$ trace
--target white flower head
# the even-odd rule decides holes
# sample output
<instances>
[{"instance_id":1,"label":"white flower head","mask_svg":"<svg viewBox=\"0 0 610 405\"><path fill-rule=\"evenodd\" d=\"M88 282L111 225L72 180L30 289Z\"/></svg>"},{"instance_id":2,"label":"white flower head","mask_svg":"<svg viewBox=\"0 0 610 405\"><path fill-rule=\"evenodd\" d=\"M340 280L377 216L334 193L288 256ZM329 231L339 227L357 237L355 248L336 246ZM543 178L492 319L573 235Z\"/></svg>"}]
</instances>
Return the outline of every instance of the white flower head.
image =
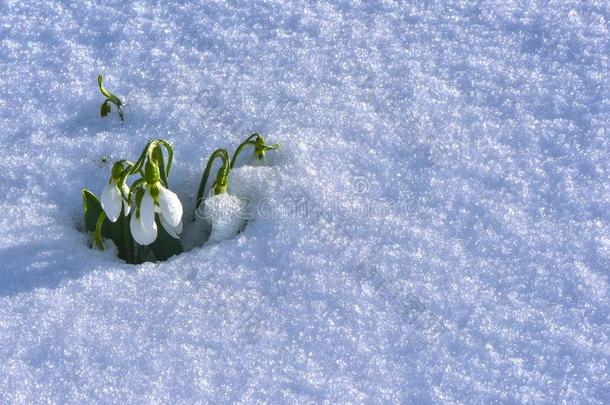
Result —
<instances>
[{"instance_id":1,"label":"white flower head","mask_svg":"<svg viewBox=\"0 0 610 405\"><path fill-rule=\"evenodd\" d=\"M126 217L129 213L130 209L129 201L125 198L129 193L129 188L125 183L119 184L122 180L123 165L122 162L118 162L113 165L111 178L102 191L100 200L102 208L110 221L115 222L119 218L122 208Z\"/></svg>"},{"instance_id":2,"label":"white flower head","mask_svg":"<svg viewBox=\"0 0 610 405\"><path fill-rule=\"evenodd\" d=\"M260 134L256 134L256 139L250 142L254 144L254 152L248 162L248 165L253 166L263 166L267 164L266 159L266 151L278 149L280 146L279 144L267 145L264 139Z\"/></svg>"},{"instance_id":3,"label":"white flower head","mask_svg":"<svg viewBox=\"0 0 610 405\"><path fill-rule=\"evenodd\" d=\"M143 192L140 190L136 196L136 209L131 219L130 224L131 231L134 238L140 245L147 245L155 241L157 237L157 226L155 220L155 213L158 213L161 224L164 228L172 237L177 238L182 231L182 218L183 210L182 205L176 194L168 189L161 183L158 166L148 160L145 173L146 182L143 188Z\"/></svg>"},{"instance_id":4,"label":"white flower head","mask_svg":"<svg viewBox=\"0 0 610 405\"><path fill-rule=\"evenodd\" d=\"M173 237L177 239L182 231L182 221L183 209L179 199L176 194L166 188L160 183L156 184L157 197L154 201L155 205L155 210L159 215L161 224L168 233Z\"/></svg>"},{"instance_id":5,"label":"white flower head","mask_svg":"<svg viewBox=\"0 0 610 405\"><path fill-rule=\"evenodd\" d=\"M130 224L130 229L133 237L136 242L141 245L148 245L154 242L157 237L157 226L155 222L155 213L153 200L149 189L145 188L142 190L138 190L136 197L136 208L131 217Z\"/></svg>"}]
</instances>

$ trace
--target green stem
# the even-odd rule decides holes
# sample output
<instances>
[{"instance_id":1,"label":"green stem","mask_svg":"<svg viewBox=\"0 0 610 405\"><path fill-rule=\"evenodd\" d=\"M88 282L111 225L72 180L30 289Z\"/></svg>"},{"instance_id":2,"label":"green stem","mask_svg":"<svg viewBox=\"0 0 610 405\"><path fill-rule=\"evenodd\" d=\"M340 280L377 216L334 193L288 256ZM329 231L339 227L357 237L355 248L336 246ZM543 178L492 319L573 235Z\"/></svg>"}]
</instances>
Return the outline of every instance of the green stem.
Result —
<instances>
[{"instance_id":1,"label":"green stem","mask_svg":"<svg viewBox=\"0 0 610 405\"><path fill-rule=\"evenodd\" d=\"M131 168L128 174L129 176L138 172L143 175L142 170L144 163L147 158L150 160L154 158L154 159L163 158L162 153L160 157L158 152L153 153L156 148L160 145L164 146L167 151L168 155L168 161L164 171L166 177L168 176L170 171L173 160L173 150L170 143L166 141L161 139L151 140L147 143L142 152L140 156L136 162Z\"/></svg>"},{"instance_id":2,"label":"green stem","mask_svg":"<svg viewBox=\"0 0 610 405\"><path fill-rule=\"evenodd\" d=\"M149 150L154 142L157 142L154 140L150 140L145 146L140 156L136 162L131 168L129 172L129 176L130 175L140 172L141 169L144 163L145 158L149 155Z\"/></svg>"},{"instance_id":3,"label":"green stem","mask_svg":"<svg viewBox=\"0 0 610 405\"><path fill-rule=\"evenodd\" d=\"M232 169L237 160L238 155L240 154L245 147L249 145L256 146L256 142L249 139L248 137L248 139L240 144L236 150L231 161L231 166L230 166ZM256 135L258 134L253 134Z\"/></svg>"},{"instance_id":4,"label":"green stem","mask_svg":"<svg viewBox=\"0 0 610 405\"><path fill-rule=\"evenodd\" d=\"M96 245L100 250L104 250L105 248L103 243L102 234L102 227L104 222L106 218L104 211L103 210L100 214L96 223L96 227L94 233L94 241Z\"/></svg>"},{"instance_id":5,"label":"green stem","mask_svg":"<svg viewBox=\"0 0 610 405\"><path fill-rule=\"evenodd\" d=\"M224 172L227 177L230 166L230 162L229 158L228 153L225 149L218 149L213 152L208 161L203 174L197 194L195 203L195 207L193 215L193 220L195 217L195 213L201 204L203 195L204 195L206 184L212 168L215 159L220 157L223 161L223 165L220 170Z\"/></svg>"},{"instance_id":6,"label":"green stem","mask_svg":"<svg viewBox=\"0 0 610 405\"><path fill-rule=\"evenodd\" d=\"M169 142L160 139L156 141L166 148L168 155L168 161L166 166L165 167L166 176L169 176L169 172L173 161L173 149L169 143Z\"/></svg>"},{"instance_id":7,"label":"green stem","mask_svg":"<svg viewBox=\"0 0 610 405\"><path fill-rule=\"evenodd\" d=\"M136 192L141 185L145 183L145 179L144 178L140 178L134 182L130 188L130 191L127 199L130 203L132 201L132 197L134 192Z\"/></svg>"},{"instance_id":8,"label":"green stem","mask_svg":"<svg viewBox=\"0 0 610 405\"><path fill-rule=\"evenodd\" d=\"M224 171L224 167L220 167L217 173L214 190L214 195L216 195L227 192L228 184L228 172Z\"/></svg>"},{"instance_id":9,"label":"green stem","mask_svg":"<svg viewBox=\"0 0 610 405\"><path fill-rule=\"evenodd\" d=\"M167 175L168 175L164 161L163 153L161 148L158 144L153 147L152 151L152 155L153 159L157 164L159 168L161 180L164 186L168 187Z\"/></svg>"},{"instance_id":10,"label":"green stem","mask_svg":"<svg viewBox=\"0 0 610 405\"><path fill-rule=\"evenodd\" d=\"M129 175L130 171L134 164L134 163L131 162L126 160L122 160L119 162L127 164L122 174L118 183L119 189L124 199L128 201L130 201L128 195L124 195L122 186L125 182L127 178Z\"/></svg>"},{"instance_id":11,"label":"green stem","mask_svg":"<svg viewBox=\"0 0 610 405\"><path fill-rule=\"evenodd\" d=\"M106 101L103 103L105 104L109 101L113 103L117 108L120 119L124 122L124 116L122 110L122 103L120 99L115 95L110 92L104 87L103 82L103 78L100 73L98 76L98 86L102 95L106 97ZM108 112L110 109L108 106ZM105 116L104 114L101 115Z\"/></svg>"},{"instance_id":12,"label":"green stem","mask_svg":"<svg viewBox=\"0 0 610 405\"><path fill-rule=\"evenodd\" d=\"M124 215L124 210L121 214L123 218L123 229L125 245L125 255L126 255L125 259L127 263L133 263L133 259L132 255L133 255L130 233L128 217Z\"/></svg>"}]
</instances>

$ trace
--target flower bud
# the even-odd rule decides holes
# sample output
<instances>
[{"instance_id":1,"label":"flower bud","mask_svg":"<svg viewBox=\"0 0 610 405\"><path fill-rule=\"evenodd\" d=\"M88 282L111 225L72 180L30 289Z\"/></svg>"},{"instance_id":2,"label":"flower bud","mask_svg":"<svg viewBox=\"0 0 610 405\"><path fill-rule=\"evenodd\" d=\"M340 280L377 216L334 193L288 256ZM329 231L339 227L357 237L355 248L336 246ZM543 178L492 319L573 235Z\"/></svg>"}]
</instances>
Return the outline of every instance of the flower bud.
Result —
<instances>
[{"instance_id":1,"label":"flower bud","mask_svg":"<svg viewBox=\"0 0 610 405\"><path fill-rule=\"evenodd\" d=\"M160 171L158 165L149 159L146 164L145 169L145 178L146 182L150 185L158 183L160 180Z\"/></svg>"},{"instance_id":2,"label":"flower bud","mask_svg":"<svg viewBox=\"0 0 610 405\"><path fill-rule=\"evenodd\" d=\"M124 169L123 164L121 161L115 162L112 168L111 175L113 180L117 180L121 178Z\"/></svg>"}]
</instances>

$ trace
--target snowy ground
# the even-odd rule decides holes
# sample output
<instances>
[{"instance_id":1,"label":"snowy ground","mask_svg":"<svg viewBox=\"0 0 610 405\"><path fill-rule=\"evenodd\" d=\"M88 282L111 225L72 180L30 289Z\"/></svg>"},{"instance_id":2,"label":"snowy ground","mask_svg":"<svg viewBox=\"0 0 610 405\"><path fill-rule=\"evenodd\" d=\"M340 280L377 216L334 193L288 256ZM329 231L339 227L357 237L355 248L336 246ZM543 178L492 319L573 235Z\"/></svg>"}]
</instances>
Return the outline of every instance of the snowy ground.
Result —
<instances>
[{"instance_id":1,"label":"snowy ground","mask_svg":"<svg viewBox=\"0 0 610 405\"><path fill-rule=\"evenodd\" d=\"M231 1L153 4L119 1L5 1L0 2L0 190L0 402L177 402L201 401L344 402L566 402L608 403L610 399L610 62L610 3L600 1L516 2L346 2ZM99 194L111 170L102 157L135 159L148 138L166 138L174 144L176 160L169 182L189 211L206 158L217 147L231 148L255 130L284 147L270 158L273 168L237 172L235 181L259 194L258 216L237 238L192 250L166 262L133 266L122 263L111 253L90 250L82 230L81 189L86 187ZM126 122L99 116L98 72L105 74L108 88L124 98Z\"/></svg>"}]
</instances>

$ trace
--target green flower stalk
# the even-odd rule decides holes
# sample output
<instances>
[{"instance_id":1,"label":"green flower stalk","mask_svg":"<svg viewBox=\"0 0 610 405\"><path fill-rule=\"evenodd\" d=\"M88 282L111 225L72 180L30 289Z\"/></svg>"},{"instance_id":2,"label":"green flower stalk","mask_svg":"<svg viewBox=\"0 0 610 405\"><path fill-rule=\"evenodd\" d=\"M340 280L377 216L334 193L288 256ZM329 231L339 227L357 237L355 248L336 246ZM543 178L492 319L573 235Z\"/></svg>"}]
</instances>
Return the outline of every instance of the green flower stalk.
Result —
<instances>
[{"instance_id":1,"label":"green flower stalk","mask_svg":"<svg viewBox=\"0 0 610 405\"><path fill-rule=\"evenodd\" d=\"M155 152L160 145L166 146L169 155L167 164L163 172L166 178L169 172L172 154L170 146L164 141L151 141L147 146L143 155L131 170L144 168L143 178L135 182L131 189L135 190L135 212L131 215L130 229L135 241L142 245L149 245L157 239L158 230L154 214L158 214L159 221L167 233L177 240L182 230L182 220L183 208L176 194L166 188L168 181L164 180L159 166L164 165L160 148Z\"/></svg>"},{"instance_id":2,"label":"green flower stalk","mask_svg":"<svg viewBox=\"0 0 610 405\"><path fill-rule=\"evenodd\" d=\"M192 217L195 218L195 214L202 202L207 182L215 160L220 159L222 160L222 164L217 173L214 188L214 195L216 195L227 192L228 186L228 177L231 164L228 153L226 149L218 149L213 152L208 161L205 168L196 197L195 212Z\"/></svg>"},{"instance_id":3,"label":"green flower stalk","mask_svg":"<svg viewBox=\"0 0 610 405\"><path fill-rule=\"evenodd\" d=\"M98 76L98 86L102 94L106 99L101 107L100 113L101 117L105 117L111 112L110 102L116 106L121 121L124 121L124 117L122 109L122 103L120 99L115 95L110 92L104 87L103 82L103 78L100 73Z\"/></svg>"}]
</instances>

